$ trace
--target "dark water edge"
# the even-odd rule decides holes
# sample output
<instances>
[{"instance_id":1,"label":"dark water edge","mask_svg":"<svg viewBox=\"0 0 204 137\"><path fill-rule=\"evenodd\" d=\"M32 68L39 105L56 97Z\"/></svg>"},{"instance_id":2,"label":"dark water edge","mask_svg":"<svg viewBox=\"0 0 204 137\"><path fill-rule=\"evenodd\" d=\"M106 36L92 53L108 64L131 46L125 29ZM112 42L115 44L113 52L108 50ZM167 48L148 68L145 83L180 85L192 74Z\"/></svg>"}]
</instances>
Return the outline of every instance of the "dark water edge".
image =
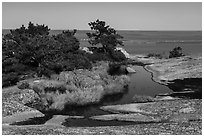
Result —
<instances>
[{"instance_id":1,"label":"dark water edge","mask_svg":"<svg viewBox=\"0 0 204 137\"><path fill-rule=\"evenodd\" d=\"M174 91L180 92L190 90L192 90L196 92L202 92L202 78L186 78L182 80L178 79L172 81L168 81L170 82L168 85L168 87Z\"/></svg>"},{"instance_id":2,"label":"dark water edge","mask_svg":"<svg viewBox=\"0 0 204 137\"><path fill-rule=\"evenodd\" d=\"M175 92L179 92L176 94L172 94L172 96L177 97L193 99L202 99L202 78L186 78L182 80L178 79L172 81L168 81L170 82L167 86Z\"/></svg>"},{"instance_id":3,"label":"dark water edge","mask_svg":"<svg viewBox=\"0 0 204 137\"><path fill-rule=\"evenodd\" d=\"M168 84L167 85L163 83L159 83L153 79L154 75L154 74L151 70L150 72L144 65L144 69L150 73L151 73L151 80L159 84L164 85L173 91L167 93L169 96L182 98L189 99L202 99L202 78L191 78L177 79L170 81L166 82L162 80L160 80L164 82ZM155 97L158 95L163 95L161 94L157 94Z\"/></svg>"}]
</instances>

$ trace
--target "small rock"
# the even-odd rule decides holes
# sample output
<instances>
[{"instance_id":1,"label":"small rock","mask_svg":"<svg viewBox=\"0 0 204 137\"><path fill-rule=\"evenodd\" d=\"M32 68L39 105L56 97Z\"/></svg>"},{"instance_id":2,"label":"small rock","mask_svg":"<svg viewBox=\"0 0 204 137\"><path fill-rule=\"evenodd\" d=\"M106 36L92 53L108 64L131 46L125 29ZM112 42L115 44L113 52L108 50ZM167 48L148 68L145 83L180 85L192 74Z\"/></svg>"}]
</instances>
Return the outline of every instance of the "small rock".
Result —
<instances>
[{"instance_id":1,"label":"small rock","mask_svg":"<svg viewBox=\"0 0 204 137\"><path fill-rule=\"evenodd\" d=\"M167 96L159 97L159 96L155 98L158 100L173 100L178 99L180 98L170 97L172 96Z\"/></svg>"},{"instance_id":2,"label":"small rock","mask_svg":"<svg viewBox=\"0 0 204 137\"><path fill-rule=\"evenodd\" d=\"M178 111L181 113L190 113L195 111L194 108L188 107L189 108L184 108Z\"/></svg>"},{"instance_id":3,"label":"small rock","mask_svg":"<svg viewBox=\"0 0 204 137\"><path fill-rule=\"evenodd\" d=\"M136 73L136 72L133 68L129 67L127 67L126 70L128 73Z\"/></svg>"}]
</instances>

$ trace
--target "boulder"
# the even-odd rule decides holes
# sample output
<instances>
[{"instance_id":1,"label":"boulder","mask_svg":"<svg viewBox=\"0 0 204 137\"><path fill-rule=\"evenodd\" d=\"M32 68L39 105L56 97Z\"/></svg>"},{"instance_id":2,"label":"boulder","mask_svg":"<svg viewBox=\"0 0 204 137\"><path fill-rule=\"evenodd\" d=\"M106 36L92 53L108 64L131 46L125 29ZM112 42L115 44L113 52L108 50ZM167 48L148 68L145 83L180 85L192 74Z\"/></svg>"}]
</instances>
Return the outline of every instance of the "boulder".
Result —
<instances>
[{"instance_id":1,"label":"boulder","mask_svg":"<svg viewBox=\"0 0 204 137\"><path fill-rule=\"evenodd\" d=\"M121 47L116 47L116 50L120 51L124 54L126 58L132 58L132 57L126 50Z\"/></svg>"},{"instance_id":2,"label":"boulder","mask_svg":"<svg viewBox=\"0 0 204 137\"><path fill-rule=\"evenodd\" d=\"M168 96L156 96L156 98L154 99L159 100L174 100L179 99L179 98Z\"/></svg>"},{"instance_id":3,"label":"boulder","mask_svg":"<svg viewBox=\"0 0 204 137\"><path fill-rule=\"evenodd\" d=\"M136 72L133 68L129 67L126 67L126 71L129 73L136 73Z\"/></svg>"},{"instance_id":4,"label":"boulder","mask_svg":"<svg viewBox=\"0 0 204 137\"><path fill-rule=\"evenodd\" d=\"M132 68L128 66L119 64L110 64L109 66L109 70L108 71L110 75L125 75L129 73L135 73L136 71Z\"/></svg>"},{"instance_id":5,"label":"boulder","mask_svg":"<svg viewBox=\"0 0 204 137\"><path fill-rule=\"evenodd\" d=\"M80 47L80 50L82 50L88 53L93 54L93 52L88 49L90 48L84 47Z\"/></svg>"}]
</instances>

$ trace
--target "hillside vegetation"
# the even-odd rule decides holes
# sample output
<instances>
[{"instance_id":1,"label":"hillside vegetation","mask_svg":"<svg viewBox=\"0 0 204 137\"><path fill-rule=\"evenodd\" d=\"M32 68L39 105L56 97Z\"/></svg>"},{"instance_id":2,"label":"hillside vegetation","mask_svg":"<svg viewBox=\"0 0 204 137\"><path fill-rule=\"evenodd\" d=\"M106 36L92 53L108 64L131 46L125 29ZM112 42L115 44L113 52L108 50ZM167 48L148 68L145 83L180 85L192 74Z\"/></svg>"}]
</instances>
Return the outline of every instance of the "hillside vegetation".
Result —
<instances>
[{"instance_id":1,"label":"hillside vegetation","mask_svg":"<svg viewBox=\"0 0 204 137\"><path fill-rule=\"evenodd\" d=\"M126 59L123 53L119 51L115 50L115 48L118 43L117 38L112 32L117 33L112 27L110 30L105 26L101 26L101 22L98 22L94 25L107 30L105 39L110 39L108 44L99 42L96 44L105 44L104 49L108 49L105 47L110 47L108 51L94 50L92 54L80 49L80 44L79 40L74 36L77 30L69 31L71 30L63 31L62 33L52 36L48 34L50 30L48 26L35 24L29 22L27 29L23 24L19 29L12 30L7 34L3 36L2 43L2 72L3 74L2 79L3 83L3 87L14 85L19 81L24 79L36 77L43 77L41 76L49 77L53 74L58 74L64 71L71 71L77 69L91 69L93 64L98 61L104 60L109 61L122 61ZM99 37L90 39L93 41ZM100 38L103 39L104 37Z\"/></svg>"}]
</instances>

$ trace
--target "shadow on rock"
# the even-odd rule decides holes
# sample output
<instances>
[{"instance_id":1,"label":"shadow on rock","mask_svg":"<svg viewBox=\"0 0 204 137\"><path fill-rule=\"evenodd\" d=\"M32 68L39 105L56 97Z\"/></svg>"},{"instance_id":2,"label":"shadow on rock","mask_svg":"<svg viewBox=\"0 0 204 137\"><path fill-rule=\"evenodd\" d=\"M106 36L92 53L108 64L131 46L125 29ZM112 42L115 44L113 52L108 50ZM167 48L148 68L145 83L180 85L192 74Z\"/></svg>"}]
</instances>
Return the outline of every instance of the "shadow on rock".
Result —
<instances>
[{"instance_id":1,"label":"shadow on rock","mask_svg":"<svg viewBox=\"0 0 204 137\"><path fill-rule=\"evenodd\" d=\"M202 78L186 78L182 80L179 79L171 81L170 82L168 85L168 87L174 91L173 93L169 94L170 95L174 97L181 97L193 99L201 99L202 97Z\"/></svg>"},{"instance_id":2,"label":"shadow on rock","mask_svg":"<svg viewBox=\"0 0 204 137\"><path fill-rule=\"evenodd\" d=\"M9 125L20 125L18 126L23 125L40 125L46 123L46 121L47 121L53 117L54 116L48 115L43 116L45 117L39 117L31 118L25 121L15 122Z\"/></svg>"}]
</instances>

